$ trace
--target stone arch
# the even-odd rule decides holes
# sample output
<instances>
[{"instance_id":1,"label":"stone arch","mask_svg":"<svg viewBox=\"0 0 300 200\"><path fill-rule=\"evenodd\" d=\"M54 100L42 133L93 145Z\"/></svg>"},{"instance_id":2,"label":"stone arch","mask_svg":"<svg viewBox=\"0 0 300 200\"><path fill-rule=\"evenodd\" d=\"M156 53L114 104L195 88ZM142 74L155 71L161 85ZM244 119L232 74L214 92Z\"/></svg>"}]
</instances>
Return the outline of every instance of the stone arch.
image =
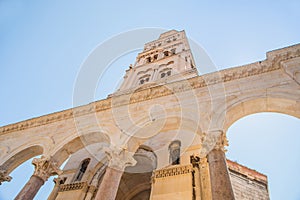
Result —
<instances>
[{"instance_id":1,"label":"stone arch","mask_svg":"<svg viewBox=\"0 0 300 200\"><path fill-rule=\"evenodd\" d=\"M33 145L21 150L16 153L15 153L6 161L1 165L1 169L5 170L7 174L9 174L16 168L26 161L36 156L43 154L44 150L44 149L42 146L38 145Z\"/></svg>"},{"instance_id":2,"label":"stone arch","mask_svg":"<svg viewBox=\"0 0 300 200\"><path fill-rule=\"evenodd\" d=\"M57 162L59 167L71 154L72 154L83 148L88 145L96 143L101 143L104 145L108 145L110 144L110 140L109 136L104 133L100 132L92 132L82 135L77 135L77 137L73 137L65 143L61 144L59 148L53 154L53 159Z\"/></svg>"},{"instance_id":3,"label":"stone arch","mask_svg":"<svg viewBox=\"0 0 300 200\"><path fill-rule=\"evenodd\" d=\"M296 118L300 118L300 103L299 101L283 98L253 98L255 99L251 99L239 102L228 106L227 108L226 117L224 123L223 130L226 132L231 125L238 120L246 116L257 113L266 112L272 112L285 114L296 117Z\"/></svg>"},{"instance_id":4,"label":"stone arch","mask_svg":"<svg viewBox=\"0 0 300 200\"><path fill-rule=\"evenodd\" d=\"M295 176L295 172L298 171L299 164L295 161L295 153L300 151L296 139L298 134L297 129L299 126L300 119L294 116L280 112L255 112L257 113L247 115L232 123L227 132L229 143L228 152L227 156L253 169L254 168L259 172L263 171L267 172L268 181L272 180L272 188L271 192L277 189L278 190L293 193L288 186L282 186L283 177L288 177L289 182L299 179L299 175ZM278 164L279 157L284 160L284 164ZM288 172L278 176L278 171Z\"/></svg>"},{"instance_id":5,"label":"stone arch","mask_svg":"<svg viewBox=\"0 0 300 200\"><path fill-rule=\"evenodd\" d=\"M119 189L117 195L116 200L124 200L145 199L149 199L151 191L151 179L153 170L155 170L157 166L157 156L149 146L144 145L140 145L136 151L134 157L137 162L136 166L128 167L126 168L121 179Z\"/></svg>"},{"instance_id":6,"label":"stone arch","mask_svg":"<svg viewBox=\"0 0 300 200\"><path fill-rule=\"evenodd\" d=\"M149 123L149 117L145 117L138 121L137 124L145 125L137 129L134 127L128 128L128 132L130 132L131 136L128 142L128 147L129 151L134 152L143 144L154 151L156 150L155 147L148 143L152 140L160 141L155 138L165 133L173 131L176 132L173 136L168 136L169 142L177 139L182 140L177 137L182 137L184 136L180 133L184 131L191 133L191 134L200 136L202 131L201 129L201 125L198 121L181 116L172 115L162 119L157 119ZM168 144L165 145L168 146Z\"/></svg>"},{"instance_id":7,"label":"stone arch","mask_svg":"<svg viewBox=\"0 0 300 200\"><path fill-rule=\"evenodd\" d=\"M140 128L139 130L132 134L130 138L127 143L128 151L135 153L134 152L142 145L147 146L152 149L152 150L157 156L158 166L165 166L169 165L169 154L167 153L167 158L160 156L165 154L165 152L168 152L168 148L170 143L175 140L180 140L182 145L181 150L181 155L183 154L192 146L200 143L201 138L200 137L202 132L200 122L186 118L179 119L177 116L170 116L165 121L165 126L163 127L154 134L150 131L156 131L155 128L147 127ZM145 138L139 136L143 134L150 136ZM140 121L143 122L149 118L146 118ZM130 131L135 129L129 129Z\"/></svg>"}]
</instances>

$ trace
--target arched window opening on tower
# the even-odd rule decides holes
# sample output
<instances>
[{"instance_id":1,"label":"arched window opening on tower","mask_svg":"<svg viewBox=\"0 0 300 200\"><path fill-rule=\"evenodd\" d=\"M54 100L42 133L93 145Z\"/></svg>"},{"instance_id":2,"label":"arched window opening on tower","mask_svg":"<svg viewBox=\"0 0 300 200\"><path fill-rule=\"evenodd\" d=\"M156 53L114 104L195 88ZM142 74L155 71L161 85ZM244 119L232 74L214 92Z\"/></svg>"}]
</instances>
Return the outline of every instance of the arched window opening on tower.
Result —
<instances>
[{"instance_id":1,"label":"arched window opening on tower","mask_svg":"<svg viewBox=\"0 0 300 200\"><path fill-rule=\"evenodd\" d=\"M164 51L164 56L169 56L169 51Z\"/></svg>"},{"instance_id":2,"label":"arched window opening on tower","mask_svg":"<svg viewBox=\"0 0 300 200\"><path fill-rule=\"evenodd\" d=\"M163 70L160 74L160 77L163 78L170 76L171 76L172 72L171 73L171 69L167 69Z\"/></svg>"},{"instance_id":3,"label":"arched window opening on tower","mask_svg":"<svg viewBox=\"0 0 300 200\"><path fill-rule=\"evenodd\" d=\"M88 159L83 160L80 165L79 169L75 177L74 182L78 182L81 181L82 178L84 174L85 173L88 166L90 162L90 158L86 158Z\"/></svg>"},{"instance_id":4,"label":"arched window opening on tower","mask_svg":"<svg viewBox=\"0 0 300 200\"><path fill-rule=\"evenodd\" d=\"M141 77L139 80L139 85L141 85L145 83L149 82L150 78L150 75L148 75Z\"/></svg>"},{"instance_id":5,"label":"arched window opening on tower","mask_svg":"<svg viewBox=\"0 0 300 200\"><path fill-rule=\"evenodd\" d=\"M146 60L147 63L150 63L151 61L151 57L147 57Z\"/></svg>"},{"instance_id":6,"label":"arched window opening on tower","mask_svg":"<svg viewBox=\"0 0 300 200\"><path fill-rule=\"evenodd\" d=\"M181 164L180 163L180 152L181 142L178 140L176 140L172 142L171 143L169 146L169 156L170 164L175 165Z\"/></svg>"}]
</instances>

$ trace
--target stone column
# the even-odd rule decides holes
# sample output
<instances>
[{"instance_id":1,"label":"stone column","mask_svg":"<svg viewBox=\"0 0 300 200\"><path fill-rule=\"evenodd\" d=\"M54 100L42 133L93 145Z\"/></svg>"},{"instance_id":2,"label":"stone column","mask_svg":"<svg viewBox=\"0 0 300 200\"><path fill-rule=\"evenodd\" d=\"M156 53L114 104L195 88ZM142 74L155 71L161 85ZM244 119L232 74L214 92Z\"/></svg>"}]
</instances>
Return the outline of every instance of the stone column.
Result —
<instances>
[{"instance_id":1,"label":"stone column","mask_svg":"<svg viewBox=\"0 0 300 200\"><path fill-rule=\"evenodd\" d=\"M235 200L234 195L229 174L226 161L225 152L225 146L228 146L228 141L227 141L225 133L221 131L214 131L207 134L206 147L211 149L208 151L207 158L208 162L211 182L212 200Z\"/></svg>"},{"instance_id":2,"label":"stone column","mask_svg":"<svg viewBox=\"0 0 300 200\"><path fill-rule=\"evenodd\" d=\"M6 170L2 169L1 168L0 166L0 184L1 186L2 182L6 182L4 181L9 182L10 182L12 178L11 176L7 175L7 174Z\"/></svg>"},{"instance_id":3,"label":"stone column","mask_svg":"<svg viewBox=\"0 0 300 200\"><path fill-rule=\"evenodd\" d=\"M50 160L42 156L41 158L34 158L32 162L32 164L35 166L35 170L33 175L32 175L30 179L19 193L15 199L16 200L32 200L39 190L40 188L49 177L53 175L61 174L62 171L58 169L56 162Z\"/></svg>"},{"instance_id":4,"label":"stone column","mask_svg":"<svg viewBox=\"0 0 300 200\"><path fill-rule=\"evenodd\" d=\"M57 197L59 190L59 188L63 181L61 178L54 178L53 180L55 184L55 185L52 191L47 200L55 200L56 196Z\"/></svg>"},{"instance_id":5,"label":"stone column","mask_svg":"<svg viewBox=\"0 0 300 200\"><path fill-rule=\"evenodd\" d=\"M95 200L115 200L121 178L123 174L124 169L128 166L133 166L137 163L136 162L133 157L133 155L124 148L113 147L109 148L104 149L109 159L109 163L98 190L96 196L95 195Z\"/></svg>"}]
</instances>

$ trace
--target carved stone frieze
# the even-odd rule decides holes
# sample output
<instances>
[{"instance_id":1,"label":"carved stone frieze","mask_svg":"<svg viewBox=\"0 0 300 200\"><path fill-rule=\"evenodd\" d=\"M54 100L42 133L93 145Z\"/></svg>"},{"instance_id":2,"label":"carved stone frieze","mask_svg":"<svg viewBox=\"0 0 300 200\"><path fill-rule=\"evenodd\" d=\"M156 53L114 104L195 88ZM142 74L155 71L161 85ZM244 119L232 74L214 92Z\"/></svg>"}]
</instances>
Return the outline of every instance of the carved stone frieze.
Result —
<instances>
[{"instance_id":1,"label":"carved stone frieze","mask_svg":"<svg viewBox=\"0 0 300 200\"><path fill-rule=\"evenodd\" d=\"M41 158L34 158L32 162L33 165L35 166L34 175L39 177L45 182L51 176L56 175L60 175L62 172L63 171L59 169L56 162L51 160L47 158L42 156Z\"/></svg>"}]
</instances>

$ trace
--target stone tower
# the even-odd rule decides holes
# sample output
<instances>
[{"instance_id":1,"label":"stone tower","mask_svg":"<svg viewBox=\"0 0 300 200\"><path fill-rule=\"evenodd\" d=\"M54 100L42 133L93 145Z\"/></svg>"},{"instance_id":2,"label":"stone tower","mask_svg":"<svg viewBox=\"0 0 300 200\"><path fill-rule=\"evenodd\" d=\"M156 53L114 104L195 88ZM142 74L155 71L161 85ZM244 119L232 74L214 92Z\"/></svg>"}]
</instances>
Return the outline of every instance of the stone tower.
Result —
<instances>
[{"instance_id":1,"label":"stone tower","mask_svg":"<svg viewBox=\"0 0 300 200\"><path fill-rule=\"evenodd\" d=\"M198 74L188 41L184 31L178 31L172 30L165 33L161 34L158 40L153 41L145 44L143 52L139 53L133 66L131 65L127 71L123 82L118 91L127 91L130 89L138 87L145 85L151 85L151 83L162 84L191 78L197 76Z\"/></svg>"}]
</instances>

